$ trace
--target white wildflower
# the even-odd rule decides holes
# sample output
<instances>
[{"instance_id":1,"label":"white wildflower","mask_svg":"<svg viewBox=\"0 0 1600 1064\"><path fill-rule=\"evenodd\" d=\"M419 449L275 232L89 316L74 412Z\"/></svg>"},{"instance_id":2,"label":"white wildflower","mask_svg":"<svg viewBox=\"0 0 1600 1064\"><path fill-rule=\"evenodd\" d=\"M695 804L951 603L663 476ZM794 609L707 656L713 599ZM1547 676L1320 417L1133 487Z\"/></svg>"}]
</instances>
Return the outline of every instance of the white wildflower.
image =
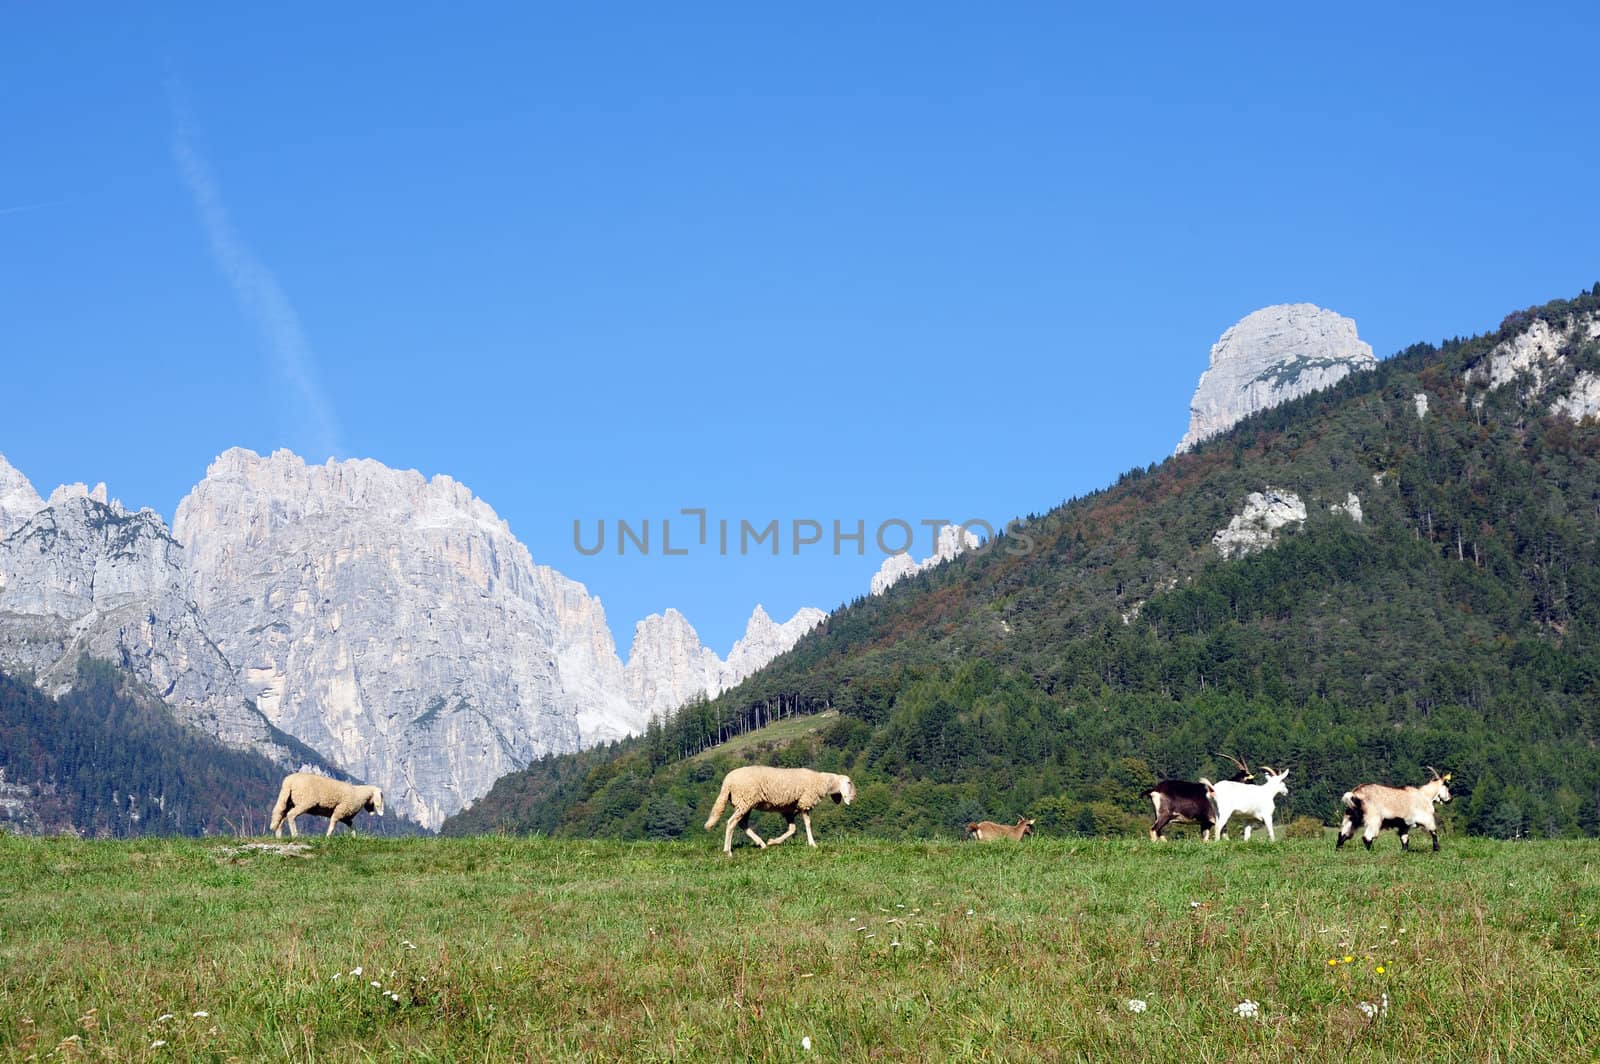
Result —
<instances>
[{"instance_id":1,"label":"white wildflower","mask_svg":"<svg viewBox=\"0 0 1600 1064\"><path fill-rule=\"evenodd\" d=\"M174 1014L169 1013L165 1013L155 1018L157 1023L165 1022L174 1018Z\"/></svg>"},{"instance_id":2,"label":"white wildflower","mask_svg":"<svg viewBox=\"0 0 1600 1064\"><path fill-rule=\"evenodd\" d=\"M801 1042L801 1048L806 1051L810 1051L812 1044L809 1036L803 1036Z\"/></svg>"},{"instance_id":3,"label":"white wildflower","mask_svg":"<svg viewBox=\"0 0 1600 1064\"><path fill-rule=\"evenodd\" d=\"M1240 1017L1248 1019L1255 1018L1259 1015L1260 1007L1258 1002L1248 999L1241 1002L1234 1007L1232 1011Z\"/></svg>"},{"instance_id":4,"label":"white wildflower","mask_svg":"<svg viewBox=\"0 0 1600 1064\"><path fill-rule=\"evenodd\" d=\"M1130 1012L1137 1013L1145 1012L1148 1006L1147 1002L1141 999L1129 999L1127 1002L1127 1007Z\"/></svg>"},{"instance_id":5,"label":"white wildflower","mask_svg":"<svg viewBox=\"0 0 1600 1064\"><path fill-rule=\"evenodd\" d=\"M192 1018L209 1018L209 1012L201 1010L203 1011L196 1011L192 1013Z\"/></svg>"},{"instance_id":6,"label":"white wildflower","mask_svg":"<svg viewBox=\"0 0 1600 1064\"><path fill-rule=\"evenodd\" d=\"M966 911L965 915L970 917L974 915L974 910L970 908Z\"/></svg>"},{"instance_id":7,"label":"white wildflower","mask_svg":"<svg viewBox=\"0 0 1600 1064\"><path fill-rule=\"evenodd\" d=\"M156 1039L152 1042L150 1048L155 1049L159 1048L167 1044L165 1040Z\"/></svg>"},{"instance_id":8,"label":"white wildflower","mask_svg":"<svg viewBox=\"0 0 1600 1064\"><path fill-rule=\"evenodd\" d=\"M347 973L352 976L358 977L363 974L363 966L358 966Z\"/></svg>"}]
</instances>

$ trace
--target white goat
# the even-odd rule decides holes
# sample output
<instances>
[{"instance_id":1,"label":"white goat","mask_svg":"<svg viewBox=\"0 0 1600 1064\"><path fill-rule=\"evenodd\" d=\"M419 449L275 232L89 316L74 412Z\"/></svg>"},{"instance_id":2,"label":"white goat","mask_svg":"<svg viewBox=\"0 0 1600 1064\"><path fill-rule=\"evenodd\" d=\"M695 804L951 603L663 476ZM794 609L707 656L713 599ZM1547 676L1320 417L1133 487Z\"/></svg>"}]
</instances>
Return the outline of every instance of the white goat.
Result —
<instances>
[{"instance_id":1,"label":"white goat","mask_svg":"<svg viewBox=\"0 0 1600 1064\"><path fill-rule=\"evenodd\" d=\"M1410 828L1421 826L1431 834L1434 852L1440 849L1433 806L1435 802L1448 803L1451 797L1447 784L1452 774L1441 775L1432 766L1428 766L1433 778L1421 786L1398 788L1370 783L1361 785L1344 794L1341 799L1346 810L1336 845L1336 850L1353 836L1356 824L1364 825L1363 844L1370 850L1378 832L1386 827L1398 830L1403 850L1408 848Z\"/></svg>"},{"instance_id":2,"label":"white goat","mask_svg":"<svg viewBox=\"0 0 1600 1064\"><path fill-rule=\"evenodd\" d=\"M1273 816L1276 797L1288 794L1285 781L1289 770L1278 773L1268 766L1261 766L1268 777L1260 785L1234 781L1224 781L1213 784L1217 810L1213 838L1221 838L1229 818L1236 813L1264 824L1271 841L1275 841ZM1244 828L1244 840L1248 842L1254 824L1247 822Z\"/></svg>"}]
</instances>

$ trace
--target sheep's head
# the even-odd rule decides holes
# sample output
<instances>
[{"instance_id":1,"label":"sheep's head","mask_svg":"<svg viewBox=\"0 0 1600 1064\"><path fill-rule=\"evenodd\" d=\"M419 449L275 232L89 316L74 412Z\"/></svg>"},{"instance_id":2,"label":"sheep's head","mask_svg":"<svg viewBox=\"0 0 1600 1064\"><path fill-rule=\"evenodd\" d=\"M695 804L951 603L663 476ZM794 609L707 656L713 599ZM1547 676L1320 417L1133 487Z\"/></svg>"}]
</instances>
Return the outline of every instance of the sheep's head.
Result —
<instances>
[{"instance_id":1,"label":"sheep's head","mask_svg":"<svg viewBox=\"0 0 1600 1064\"><path fill-rule=\"evenodd\" d=\"M852 803L856 795L855 787L848 776L840 776L837 789L833 792L832 797L836 804L848 804Z\"/></svg>"},{"instance_id":2,"label":"sheep's head","mask_svg":"<svg viewBox=\"0 0 1600 1064\"><path fill-rule=\"evenodd\" d=\"M384 803L381 789L373 786L371 795L365 805L366 810L373 813L378 816L382 816L384 812Z\"/></svg>"}]
</instances>

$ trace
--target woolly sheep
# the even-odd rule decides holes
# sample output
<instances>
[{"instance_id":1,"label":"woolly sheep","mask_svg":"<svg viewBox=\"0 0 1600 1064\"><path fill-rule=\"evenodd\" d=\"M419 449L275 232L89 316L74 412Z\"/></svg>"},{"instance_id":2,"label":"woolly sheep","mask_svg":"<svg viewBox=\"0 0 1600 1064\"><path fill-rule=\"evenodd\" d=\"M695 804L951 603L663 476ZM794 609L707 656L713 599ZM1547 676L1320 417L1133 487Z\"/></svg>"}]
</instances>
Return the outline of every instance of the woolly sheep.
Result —
<instances>
[{"instance_id":1,"label":"woolly sheep","mask_svg":"<svg viewBox=\"0 0 1600 1064\"><path fill-rule=\"evenodd\" d=\"M353 832L353 819L359 812L368 811L382 817L384 810L382 791L376 786L351 784L313 773L297 772L285 777L272 817L270 828L277 836L282 837L284 823L288 826L291 836L298 836L295 819L303 813L330 817L326 836L331 836L339 822L344 821Z\"/></svg>"},{"instance_id":2,"label":"woolly sheep","mask_svg":"<svg viewBox=\"0 0 1600 1064\"><path fill-rule=\"evenodd\" d=\"M816 847L808 812L829 796L837 803L851 804L856 791L848 776L805 769L762 766L744 766L728 772L705 826L708 831L713 830L725 806L731 801L734 807L725 831L724 852L731 857L732 837L736 826L742 826L749 837L761 848L782 843L796 832L795 819L797 815L803 820L809 846ZM764 842L748 824L749 814L755 810L775 811L785 816L789 826L784 834Z\"/></svg>"}]
</instances>

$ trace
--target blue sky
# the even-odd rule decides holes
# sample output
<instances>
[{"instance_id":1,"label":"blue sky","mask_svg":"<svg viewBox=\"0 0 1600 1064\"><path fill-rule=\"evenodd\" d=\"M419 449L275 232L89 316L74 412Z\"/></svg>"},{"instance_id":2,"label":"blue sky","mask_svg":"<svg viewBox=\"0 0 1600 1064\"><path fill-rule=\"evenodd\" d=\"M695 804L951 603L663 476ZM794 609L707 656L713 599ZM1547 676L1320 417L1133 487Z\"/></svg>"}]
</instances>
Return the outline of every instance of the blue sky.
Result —
<instances>
[{"instance_id":1,"label":"blue sky","mask_svg":"<svg viewBox=\"0 0 1600 1064\"><path fill-rule=\"evenodd\" d=\"M367 458L460 479L504 516L532 553L600 594L624 655L641 616L674 605L724 654L757 600L776 616L855 598L881 560L869 532L885 520L1006 518L1045 509L1172 452L1210 345L1235 319L1272 302L1311 301L1351 316L1381 358L1411 342L1491 329L1511 309L1574 293L1600 280L1593 5L1509 11L1460 5L1137 6L1124 14L1055 5L908 4L842 8L482 5L470 10L293 4L265 8L15 5L0 9L0 451L44 492L59 481L108 481L113 494L166 515L226 447ZM782 555L661 554L658 523L683 508L785 528ZM573 520L654 526L651 554L579 553ZM867 525L866 555L789 547L793 520Z\"/></svg>"}]
</instances>

